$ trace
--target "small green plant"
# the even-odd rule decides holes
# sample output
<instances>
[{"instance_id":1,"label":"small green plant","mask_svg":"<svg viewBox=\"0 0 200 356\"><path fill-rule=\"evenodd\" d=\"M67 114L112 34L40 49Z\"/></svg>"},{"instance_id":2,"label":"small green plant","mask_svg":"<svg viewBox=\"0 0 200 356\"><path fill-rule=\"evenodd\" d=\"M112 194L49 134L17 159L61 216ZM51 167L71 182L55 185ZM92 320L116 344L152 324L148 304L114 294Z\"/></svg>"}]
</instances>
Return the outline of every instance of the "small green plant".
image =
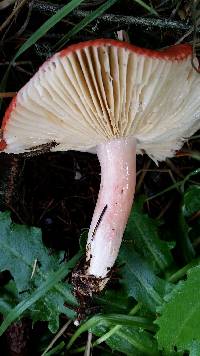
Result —
<instances>
[{"instance_id":1,"label":"small green plant","mask_svg":"<svg viewBox=\"0 0 200 356\"><path fill-rule=\"evenodd\" d=\"M37 228L30 228L26 226L11 223L10 213L0 213L0 271L9 270L13 278L2 290L0 301L0 312L4 315L4 320L0 327L0 336L4 332L11 323L23 315L30 317L34 323L39 320L48 321L49 328L51 332L57 332L59 325L59 315L63 313L70 318L75 318L74 308L78 305L72 293L70 285L66 282L60 281L66 277L80 257L80 253L67 263L62 262L64 254L60 253L51 254L43 244L41 236L41 230ZM72 307L66 307L65 303Z\"/></svg>"},{"instance_id":2,"label":"small green plant","mask_svg":"<svg viewBox=\"0 0 200 356\"><path fill-rule=\"evenodd\" d=\"M161 239L164 222L150 218L143 209L145 199L141 196L136 201L129 220L118 260L119 284L117 289L110 288L103 294L97 297L95 301L101 311L81 324L72 336L67 346L63 341L45 355L52 355L67 350L74 353L84 351L85 346L78 346L74 348L75 342L83 332L90 331L98 338L93 343L93 347L99 347L106 344L117 354L133 355L185 355L186 350L191 355L199 355L200 336L199 332L200 310L200 262L198 258L191 258L188 264L179 269L176 265L171 249L175 246L175 242ZM79 259L81 252L68 262L63 262L63 253L50 253L42 242L40 229L15 224L11 222L10 213L0 213L0 271L9 270L13 278L10 282L1 289L0 310L5 319L0 327L0 335L4 332L14 320L26 316L31 318L33 323L39 320L48 322L49 329L53 334L59 329L59 315L64 314L70 319L74 319L77 305L69 282L63 281ZM183 218L189 240L195 242L199 232L197 228L198 220L189 227L188 222L192 216L200 210L200 191L198 185L190 185L183 195L181 202L180 210L175 213ZM183 227L178 225L181 233ZM189 247L187 242L184 248Z\"/></svg>"}]
</instances>

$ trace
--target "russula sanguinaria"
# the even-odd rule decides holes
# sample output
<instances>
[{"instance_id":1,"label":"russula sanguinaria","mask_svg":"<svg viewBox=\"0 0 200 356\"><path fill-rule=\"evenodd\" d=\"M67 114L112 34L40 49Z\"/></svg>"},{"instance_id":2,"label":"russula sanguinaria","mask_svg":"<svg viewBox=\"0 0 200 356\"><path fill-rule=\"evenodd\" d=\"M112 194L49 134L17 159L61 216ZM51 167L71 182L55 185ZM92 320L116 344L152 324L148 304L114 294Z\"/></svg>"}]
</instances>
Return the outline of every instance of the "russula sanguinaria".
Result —
<instances>
[{"instance_id":1,"label":"russula sanguinaria","mask_svg":"<svg viewBox=\"0 0 200 356\"><path fill-rule=\"evenodd\" d=\"M134 195L136 174L136 153L146 153L155 161L161 161L174 155L175 151L181 147L184 141L200 127L200 102L199 98L200 76L191 66L192 48L188 45L176 45L162 51L142 49L123 42L100 39L69 46L44 63L35 75L18 93L7 110L2 123L2 139L0 143L0 150L9 153L20 153L35 150L41 145L55 143L51 148L52 151L80 150L97 153L101 167L101 184L98 199L90 227L87 245L86 262L82 276L86 286L85 293L97 292L103 288L107 280L108 272L112 267L116 259L132 204Z\"/></svg>"}]
</instances>

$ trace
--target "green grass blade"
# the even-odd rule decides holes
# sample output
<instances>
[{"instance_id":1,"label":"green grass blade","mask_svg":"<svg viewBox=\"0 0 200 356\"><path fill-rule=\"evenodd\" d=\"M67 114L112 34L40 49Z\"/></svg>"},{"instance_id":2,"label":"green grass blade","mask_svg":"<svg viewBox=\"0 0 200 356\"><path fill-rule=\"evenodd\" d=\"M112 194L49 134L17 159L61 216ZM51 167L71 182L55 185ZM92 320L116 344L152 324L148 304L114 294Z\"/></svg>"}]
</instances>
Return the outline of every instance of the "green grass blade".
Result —
<instances>
[{"instance_id":1,"label":"green grass blade","mask_svg":"<svg viewBox=\"0 0 200 356\"><path fill-rule=\"evenodd\" d=\"M153 325L153 321L150 319L142 317L134 316L119 314L108 314L104 315L97 315L91 318L79 327L79 329L74 333L69 342L67 346L67 349L69 349L78 337L84 332L90 329L98 324L102 322L106 322L111 324L112 325L122 325L134 327L141 327L152 331L155 330L155 326Z\"/></svg>"},{"instance_id":2,"label":"green grass blade","mask_svg":"<svg viewBox=\"0 0 200 356\"><path fill-rule=\"evenodd\" d=\"M100 337L93 343L93 347L102 343L103 342L104 342L110 337L114 334L115 334L115 332L121 328L122 328L122 325L118 325L118 324L114 326L113 326L108 332ZM134 315L139 311L142 305L141 303L137 303L128 314L129 315L133 316Z\"/></svg>"},{"instance_id":3,"label":"green grass blade","mask_svg":"<svg viewBox=\"0 0 200 356\"><path fill-rule=\"evenodd\" d=\"M200 264L200 258L196 258L198 259L195 259L180 269L178 270L168 277L168 281L174 283L176 283L186 275L189 269L191 269L193 267L199 266Z\"/></svg>"},{"instance_id":4,"label":"green grass blade","mask_svg":"<svg viewBox=\"0 0 200 356\"><path fill-rule=\"evenodd\" d=\"M39 29L35 31L19 49L16 53L13 59L13 62L23 53L34 44L45 34L60 21L81 3L84 0L71 0L68 4L64 6L59 10L44 23Z\"/></svg>"},{"instance_id":5,"label":"green grass blade","mask_svg":"<svg viewBox=\"0 0 200 356\"><path fill-rule=\"evenodd\" d=\"M55 287L57 283L65 277L74 266L76 264L80 257L80 253L78 253L66 264L62 266L59 270L51 274L48 279L37 288L32 294L32 295L26 298L21 302L10 312L9 312L7 316L0 326L0 337L10 325L13 322L22 315L23 312L25 311L33 304L48 292L51 288Z\"/></svg>"},{"instance_id":6,"label":"green grass blade","mask_svg":"<svg viewBox=\"0 0 200 356\"><path fill-rule=\"evenodd\" d=\"M84 28L90 23L97 18L102 14L116 2L118 0L107 0L104 4L99 7L89 15L87 16L82 20L75 26L64 36L57 42L55 46L56 50L60 49L61 47L67 43L69 39L80 31Z\"/></svg>"},{"instance_id":7,"label":"green grass blade","mask_svg":"<svg viewBox=\"0 0 200 356\"><path fill-rule=\"evenodd\" d=\"M182 185L182 191L184 191L184 186L187 181L188 180L193 176L198 175L196 174L200 174L200 168L197 168L197 169L188 174L184 179Z\"/></svg>"},{"instance_id":8,"label":"green grass blade","mask_svg":"<svg viewBox=\"0 0 200 356\"><path fill-rule=\"evenodd\" d=\"M113 324L136 327L142 327L152 331L153 330L155 330L155 326L151 323L153 323L153 319L137 316L126 315L118 314L108 314L110 315L105 315L104 318L105 321L110 323Z\"/></svg>"}]
</instances>

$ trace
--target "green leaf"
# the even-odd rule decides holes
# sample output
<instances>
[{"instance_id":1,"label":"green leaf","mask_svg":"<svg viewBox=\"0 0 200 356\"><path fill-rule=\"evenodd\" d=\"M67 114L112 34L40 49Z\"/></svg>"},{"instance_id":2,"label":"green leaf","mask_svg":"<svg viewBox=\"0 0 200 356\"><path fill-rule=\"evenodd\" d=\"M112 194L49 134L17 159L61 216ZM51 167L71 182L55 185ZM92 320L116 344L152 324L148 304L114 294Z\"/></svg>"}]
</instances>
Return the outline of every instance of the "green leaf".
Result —
<instances>
[{"instance_id":1,"label":"green leaf","mask_svg":"<svg viewBox=\"0 0 200 356\"><path fill-rule=\"evenodd\" d=\"M183 213L182 207L180 207L179 210L177 218L177 223L174 230L177 234L177 239L179 242L181 249L182 255L186 263L189 263L195 256L195 251L190 239L189 233L190 229L187 223Z\"/></svg>"},{"instance_id":2,"label":"green leaf","mask_svg":"<svg viewBox=\"0 0 200 356\"><path fill-rule=\"evenodd\" d=\"M156 343L153 339L148 333L143 330L137 331L139 330L134 330L134 328L131 329L126 327L124 327L118 331L115 338L115 346L117 342L118 347L119 345L119 338L122 340L120 341L124 340L124 347L126 341L126 348L128 344L130 348L131 351L131 347L132 345L132 350L130 354L131 355L133 355L133 348L135 348L136 349L138 354L143 355L154 355L154 356L158 355L158 351L156 349ZM112 339L112 345L113 343L114 339L113 341Z\"/></svg>"},{"instance_id":3,"label":"green leaf","mask_svg":"<svg viewBox=\"0 0 200 356\"><path fill-rule=\"evenodd\" d=\"M121 269L121 274L123 278L121 282L125 287L127 289L128 295L132 297L139 302L141 302L150 310L155 312L157 306L162 305L164 295L169 291L171 287L169 283L156 276L153 270L148 263L141 258L134 250L133 246L127 246L123 245L120 251L119 259L124 265Z\"/></svg>"},{"instance_id":4,"label":"green leaf","mask_svg":"<svg viewBox=\"0 0 200 356\"><path fill-rule=\"evenodd\" d=\"M66 277L72 267L73 267L80 257L80 254L77 254L65 265L61 267L58 271L50 273L50 274L46 280L46 281L41 284L30 296L24 298L15 308L10 311L3 322L0 326L0 337L4 332L7 328L8 328L10 324L18 318L29 308L42 297L46 294L47 295L51 289L58 289L59 291L59 286L57 283L62 279ZM55 304L54 307L58 309L58 314L59 312L59 308L57 303L55 307Z\"/></svg>"},{"instance_id":5,"label":"green leaf","mask_svg":"<svg viewBox=\"0 0 200 356\"><path fill-rule=\"evenodd\" d=\"M107 345L114 351L112 352L118 351L124 354L132 356L134 353L134 356L151 355L155 356L158 355L157 346L156 342L151 334L141 329L132 328L124 326L116 325L112 330L109 337L106 340ZM92 332L97 336L102 337L108 333L108 335L110 331L106 324L102 323L92 328Z\"/></svg>"},{"instance_id":6,"label":"green leaf","mask_svg":"<svg viewBox=\"0 0 200 356\"><path fill-rule=\"evenodd\" d=\"M189 263L194 259L195 255L195 250L190 239L191 238L190 234L191 230L184 215L182 205L183 207L183 195L181 194L178 199L179 199L175 209L170 219L170 224L169 221L167 227L163 233L166 234L176 241L176 249L178 252L180 256L182 264L183 263Z\"/></svg>"},{"instance_id":7,"label":"green leaf","mask_svg":"<svg viewBox=\"0 0 200 356\"><path fill-rule=\"evenodd\" d=\"M57 270L60 266L61 258L61 254L51 254L50 256L48 249L43 244L41 230L38 228L15 224L12 223L9 211L4 213L0 213L0 271L9 270L15 281L18 291L21 292L41 283L41 279L45 278L46 273ZM34 265L35 267L35 273L34 270Z\"/></svg>"},{"instance_id":8,"label":"green leaf","mask_svg":"<svg viewBox=\"0 0 200 356\"><path fill-rule=\"evenodd\" d=\"M120 313L118 312L124 313L128 312L128 308L130 303L130 299L126 294L126 290L125 292L124 288L119 288L118 286L117 290L106 290L104 296L95 296L94 298L97 303L103 308L103 312L106 313Z\"/></svg>"},{"instance_id":9,"label":"green leaf","mask_svg":"<svg viewBox=\"0 0 200 356\"><path fill-rule=\"evenodd\" d=\"M68 318L73 319L75 316L75 312L72 310L64 306L65 301L66 299L69 305L69 300L66 296L70 293L71 296L71 291L69 285L61 283L56 286L62 288L62 294L54 289L52 289L41 298L35 303L34 303L33 307L29 308L30 312L29 314L33 322L40 321L40 320L48 322L48 326L50 331L54 333L58 330L59 326L59 317L61 313L65 314ZM72 306L74 303L74 298L73 300Z\"/></svg>"},{"instance_id":10,"label":"green leaf","mask_svg":"<svg viewBox=\"0 0 200 356\"><path fill-rule=\"evenodd\" d=\"M200 186L195 185L191 185L187 190L184 195L183 204L183 212L186 217L190 216L196 212L200 210Z\"/></svg>"},{"instance_id":11,"label":"green leaf","mask_svg":"<svg viewBox=\"0 0 200 356\"><path fill-rule=\"evenodd\" d=\"M17 293L17 298L15 298L15 305L19 303L12 311L7 305L7 315L1 330L2 333L9 325L13 321L25 312L29 314L34 322L38 320L49 321L49 329L55 333L59 326L59 317L62 312L70 318L75 317L75 312L69 307L64 306L65 302L69 306L76 306L77 302L72 294L70 286L68 284L61 281L69 272L80 256L80 253L67 263L61 263L61 257L63 257L63 253L58 253L50 254L47 248L43 245L41 233L40 229L14 224L11 221L9 212L0 213L0 271L9 270L13 277L16 284ZM0 303L4 304L4 317L6 310L5 300L1 298Z\"/></svg>"},{"instance_id":12,"label":"green leaf","mask_svg":"<svg viewBox=\"0 0 200 356\"><path fill-rule=\"evenodd\" d=\"M160 328L156 335L160 349L163 349L168 352L172 351L176 346L178 350L184 352L185 350L194 352L194 345L199 344L200 342L200 334L199 330L200 320L200 290L199 286L200 276L200 266L197 266L188 271L188 277L186 281L180 282L166 298L166 302L160 310L161 316L156 321Z\"/></svg>"},{"instance_id":13,"label":"green leaf","mask_svg":"<svg viewBox=\"0 0 200 356\"><path fill-rule=\"evenodd\" d=\"M130 243L131 239L136 249L154 268L155 272L159 272L165 270L172 262L172 258L169 246L169 244L164 241L160 240L158 232L158 223L143 212L143 207L144 199L142 198L136 200L130 216L128 222L125 233L125 241Z\"/></svg>"}]
</instances>

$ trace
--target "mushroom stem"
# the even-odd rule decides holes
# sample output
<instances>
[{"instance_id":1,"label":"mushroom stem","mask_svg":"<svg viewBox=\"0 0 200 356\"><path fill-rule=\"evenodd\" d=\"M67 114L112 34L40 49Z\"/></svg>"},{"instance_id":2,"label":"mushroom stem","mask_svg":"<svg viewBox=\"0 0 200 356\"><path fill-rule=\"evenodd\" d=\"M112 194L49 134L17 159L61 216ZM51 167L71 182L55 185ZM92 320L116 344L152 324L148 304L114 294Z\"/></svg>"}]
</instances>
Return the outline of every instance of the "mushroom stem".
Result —
<instances>
[{"instance_id":1,"label":"mushroom stem","mask_svg":"<svg viewBox=\"0 0 200 356\"><path fill-rule=\"evenodd\" d=\"M99 286L99 290L102 290L108 279L108 273L114 264L118 254L123 235L130 212L133 200L135 190L136 172L136 143L134 138L124 138L120 139L115 139L102 144L97 147L97 153L101 167L101 182L100 189L96 206L90 227L87 244L86 266L86 274L100 279Z\"/></svg>"}]
</instances>

